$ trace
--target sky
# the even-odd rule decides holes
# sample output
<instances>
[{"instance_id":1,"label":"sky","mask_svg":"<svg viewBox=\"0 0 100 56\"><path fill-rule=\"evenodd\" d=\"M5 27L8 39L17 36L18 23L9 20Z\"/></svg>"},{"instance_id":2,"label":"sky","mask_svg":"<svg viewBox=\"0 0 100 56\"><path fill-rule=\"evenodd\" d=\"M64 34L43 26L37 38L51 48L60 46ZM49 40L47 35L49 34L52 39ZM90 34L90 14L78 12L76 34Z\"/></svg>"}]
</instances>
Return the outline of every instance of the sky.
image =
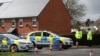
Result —
<instances>
[{"instance_id":1,"label":"sky","mask_svg":"<svg viewBox=\"0 0 100 56\"><path fill-rule=\"evenodd\" d=\"M83 4L85 4L86 8L85 14L86 12L86 14L83 18L83 20L90 19L95 21L96 20L99 18L100 18L100 0L81 0L79 1Z\"/></svg>"},{"instance_id":2,"label":"sky","mask_svg":"<svg viewBox=\"0 0 100 56\"><path fill-rule=\"evenodd\" d=\"M12 0L0 0L0 3L5 2L14 1Z\"/></svg>"}]
</instances>

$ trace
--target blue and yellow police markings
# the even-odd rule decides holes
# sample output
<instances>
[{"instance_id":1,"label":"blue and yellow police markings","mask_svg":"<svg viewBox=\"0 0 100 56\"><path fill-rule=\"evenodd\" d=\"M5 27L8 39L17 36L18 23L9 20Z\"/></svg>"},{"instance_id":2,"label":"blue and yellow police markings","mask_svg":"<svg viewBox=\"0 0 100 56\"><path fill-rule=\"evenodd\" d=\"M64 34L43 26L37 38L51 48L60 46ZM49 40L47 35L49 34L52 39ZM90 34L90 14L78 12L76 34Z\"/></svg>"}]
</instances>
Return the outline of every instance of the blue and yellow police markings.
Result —
<instances>
[{"instance_id":1,"label":"blue and yellow police markings","mask_svg":"<svg viewBox=\"0 0 100 56\"><path fill-rule=\"evenodd\" d=\"M29 36L29 39L30 41L41 42L41 36Z\"/></svg>"},{"instance_id":2,"label":"blue and yellow police markings","mask_svg":"<svg viewBox=\"0 0 100 56\"><path fill-rule=\"evenodd\" d=\"M14 43L14 41L10 40L8 41L8 45L10 45Z\"/></svg>"},{"instance_id":3,"label":"blue and yellow police markings","mask_svg":"<svg viewBox=\"0 0 100 56\"><path fill-rule=\"evenodd\" d=\"M9 40L8 43L8 45L10 45L14 44L19 45L19 41L17 40Z\"/></svg>"},{"instance_id":4,"label":"blue and yellow police markings","mask_svg":"<svg viewBox=\"0 0 100 56\"><path fill-rule=\"evenodd\" d=\"M19 45L19 41L18 40L14 40L14 44Z\"/></svg>"},{"instance_id":5,"label":"blue and yellow police markings","mask_svg":"<svg viewBox=\"0 0 100 56\"><path fill-rule=\"evenodd\" d=\"M53 43L53 37L49 37L51 36L47 37L47 41L51 43L52 41Z\"/></svg>"},{"instance_id":6,"label":"blue and yellow police markings","mask_svg":"<svg viewBox=\"0 0 100 56\"><path fill-rule=\"evenodd\" d=\"M47 43L48 41L47 37L48 38L49 37L43 36L42 39L42 43Z\"/></svg>"},{"instance_id":7,"label":"blue and yellow police markings","mask_svg":"<svg viewBox=\"0 0 100 56\"><path fill-rule=\"evenodd\" d=\"M45 36L31 36L29 37L31 41L34 41L40 43L50 43L54 41L55 40L59 40L63 42L64 40L64 38L63 37L55 36L54 37L48 36L49 37Z\"/></svg>"},{"instance_id":8,"label":"blue and yellow police markings","mask_svg":"<svg viewBox=\"0 0 100 56\"><path fill-rule=\"evenodd\" d=\"M35 36L30 36L30 41L31 41L35 40Z\"/></svg>"},{"instance_id":9,"label":"blue and yellow police markings","mask_svg":"<svg viewBox=\"0 0 100 56\"><path fill-rule=\"evenodd\" d=\"M64 40L64 38L62 37L60 37L60 41L63 42Z\"/></svg>"},{"instance_id":10,"label":"blue and yellow police markings","mask_svg":"<svg viewBox=\"0 0 100 56\"><path fill-rule=\"evenodd\" d=\"M37 42L46 43L53 42L53 37L41 36L43 37L39 36L30 36L30 40L33 41Z\"/></svg>"},{"instance_id":11,"label":"blue and yellow police markings","mask_svg":"<svg viewBox=\"0 0 100 56\"><path fill-rule=\"evenodd\" d=\"M41 36L35 36L35 41L37 42L41 42Z\"/></svg>"},{"instance_id":12,"label":"blue and yellow police markings","mask_svg":"<svg viewBox=\"0 0 100 56\"><path fill-rule=\"evenodd\" d=\"M60 40L59 36L54 36L54 40Z\"/></svg>"},{"instance_id":13,"label":"blue and yellow police markings","mask_svg":"<svg viewBox=\"0 0 100 56\"><path fill-rule=\"evenodd\" d=\"M64 38L63 37L55 36L54 35L54 40L60 40L62 43L64 40Z\"/></svg>"}]
</instances>

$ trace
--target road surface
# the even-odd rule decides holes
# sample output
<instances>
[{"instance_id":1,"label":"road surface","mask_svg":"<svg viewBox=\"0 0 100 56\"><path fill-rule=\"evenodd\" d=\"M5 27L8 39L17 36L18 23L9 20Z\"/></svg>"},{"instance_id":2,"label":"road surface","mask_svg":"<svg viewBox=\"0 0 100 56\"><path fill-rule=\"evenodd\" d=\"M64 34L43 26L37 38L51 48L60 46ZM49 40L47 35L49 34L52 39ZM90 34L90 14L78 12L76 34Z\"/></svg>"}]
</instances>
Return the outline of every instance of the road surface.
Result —
<instances>
[{"instance_id":1,"label":"road surface","mask_svg":"<svg viewBox=\"0 0 100 56\"><path fill-rule=\"evenodd\" d=\"M50 51L49 48L44 48L40 50L38 50L38 52L31 51L27 52L21 52L27 56L90 56L90 51L92 54L92 56L100 56L100 47L94 47L90 48L86 46L80 46L79 48L75 48L75 46L73 47L65 50L59 51ZM91 52L91 50L92 50L92 51Z\"/></svg>"}]
</instances>

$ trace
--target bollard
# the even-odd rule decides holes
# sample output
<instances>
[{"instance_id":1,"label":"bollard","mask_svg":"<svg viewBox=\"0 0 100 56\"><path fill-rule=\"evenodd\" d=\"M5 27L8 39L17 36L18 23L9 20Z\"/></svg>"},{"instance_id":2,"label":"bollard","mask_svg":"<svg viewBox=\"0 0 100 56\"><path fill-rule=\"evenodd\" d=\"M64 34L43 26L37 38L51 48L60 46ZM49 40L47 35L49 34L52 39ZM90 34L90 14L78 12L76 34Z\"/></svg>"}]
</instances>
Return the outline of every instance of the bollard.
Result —
<instances>
[{"instance_id":1,"label":"bollard","mask_svg":"<svg viewBox=\"0 0 100 56\"><path fill-rule=\"evenodd\" d=\"M34 53L36 54L38 51L37 45L36 47L35 45Z\"/></svg>"},{"instance_id":2,"label":"bollard","mask_svg":"<svg viewBox=\"0 0 100 56\"><path fill-rule=\"evenodd\" d=\"M78 48L78 44L80 43L76 42L76 48Z\"/></svg>"},{"instance_id":3,"label":"bollard","mask_svg":"<svg viewBox=\"0 0 100 56\"><path fill-rule=\"evenodd\" d=\"M53 51L53 48L51 43L49 46L50 51Z\"/></svg>"},{"instance_id":4,"label":"bollard","mask_svg":"<svg viewBox=\"0 0 100 56\"><path fill-rule=\"evenodd\" d=\"M90 50L90 56L94 55L93 54L93 52L91 48Z\"/></svg>"},{"instance_id":5,"label":"bollard","mask_svg":"<svg viewBox=\"0 0 100 56\"><path fill-rule=\"evenodd\" d=\"M62 48L62 43L60 43L59 49L60 51L64 48Z\"/></svg>"}]
</instances>

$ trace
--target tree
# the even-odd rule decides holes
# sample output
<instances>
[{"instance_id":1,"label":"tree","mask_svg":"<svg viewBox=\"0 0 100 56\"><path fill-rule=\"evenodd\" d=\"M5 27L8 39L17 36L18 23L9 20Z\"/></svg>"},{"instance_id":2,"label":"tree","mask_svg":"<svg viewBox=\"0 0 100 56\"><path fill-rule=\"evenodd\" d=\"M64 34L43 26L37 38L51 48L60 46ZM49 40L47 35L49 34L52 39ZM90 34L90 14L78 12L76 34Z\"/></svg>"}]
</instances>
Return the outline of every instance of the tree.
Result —
<instances>
[{"instance_id":1,"label":"tree","mask_svg":"<svg viewBox=\"0 0 100 56\"><path fill-rule=\"evenodd\" d=\"M86 19L88 20L85 22L85 25L89 27L90 25L91 20L90 19Z\"/></svg>"},{"instance_id":2,"label":"tree","mask_svg":"<svg viewBox=\"0 0 100 56\"><path fill-rule=\"evenodd\" d=\"M67 9L69 13L72 18L73 21L73 19L76 20L74 19L79 20L77 19L85 15L85 12L84 12L86 8L84 4L79 3L79 0L63 0L64 4Z\"/></svg>"}]
</instances>

